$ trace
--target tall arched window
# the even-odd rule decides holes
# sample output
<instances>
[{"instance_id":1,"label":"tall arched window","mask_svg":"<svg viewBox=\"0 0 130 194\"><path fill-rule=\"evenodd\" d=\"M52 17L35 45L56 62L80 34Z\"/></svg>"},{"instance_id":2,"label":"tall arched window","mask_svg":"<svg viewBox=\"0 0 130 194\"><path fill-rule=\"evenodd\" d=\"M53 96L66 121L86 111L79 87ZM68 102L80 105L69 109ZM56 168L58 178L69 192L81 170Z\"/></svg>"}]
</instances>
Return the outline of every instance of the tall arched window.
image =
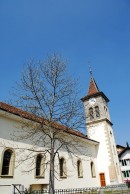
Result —
<instances>
[{"instance_id":1,"label":"tall arched window","mask_svg":"<svg viewBox=\"0 0 130 194\"><path fill-rule=\"evenodd\" d=\"M83 177L83 175L82 164L81 160L78 160L77 163L77 170L78 176L79 178Z\"/></svg>"},{"instance_id":2,"label":"tall arched window","mask_svg":"<svg viewBox=\"0 0 130 194\"><path fill-rule=\"evenodd\" d=\"M45 172L45 168L44 159L42 155L40 154L38 154L36 158L36 177L44 177Z\"/></svg>"},{"instance_id":3,"label":"tall arched window","mask_svg":"<svg viewBox=\"0 0 130 194\"><path fill-rule=\"evenodd\" d=\"M66 178L67 176L66 162L66 161L63 157L59 159L59 163L60 177L62 178Z\"/></svg>"},{"instance_id":4,"label":"tall arched window","mask_svg":"<svg viewBox=\"0 0 130 194\"><path fill-rule=\"evenodd\" d=\"M93 120L94 118L93 108L89 108L89 112L90 120Z\"/></svg>"},{"instance_id":5,"label":"tall arched window","mask_svg":"<svg viewBox=\"0 0 130 194\"><path fill-rule=\"evenodd\" d=\"M95 167L94 162L91 162L91 174L93 178L96 177Z\"/></svg>"},{"instance_id":6,"label":"tall arched window","mask_svg":"<svg viewBox=\"0 0 130 194\"><path fill-rule=\"evenodd\" d=\"M100 118L100 111L98 106L95 107L96 118Z\"/></svg>"},{"instance_id":7,"label":"tall arched window","mask_svg":"<svg viewBox=\"0 0 130 194\"><path fill-rule=\"evenodd\" d=\"M14 151L10 149L6 149L3 154L3 159L2 164L1 175L9 176L13 176L14 170Z\"/></svg>"}]
</instances>

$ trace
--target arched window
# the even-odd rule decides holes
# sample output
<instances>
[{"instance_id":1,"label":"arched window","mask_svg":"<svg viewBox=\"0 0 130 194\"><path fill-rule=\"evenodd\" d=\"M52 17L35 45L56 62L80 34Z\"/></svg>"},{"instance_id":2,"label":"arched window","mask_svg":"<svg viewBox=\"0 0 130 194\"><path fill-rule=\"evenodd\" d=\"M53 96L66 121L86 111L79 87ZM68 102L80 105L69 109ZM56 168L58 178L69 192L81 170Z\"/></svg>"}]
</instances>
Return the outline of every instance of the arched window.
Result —
<instances>
[{"instance_id":1,"label":"arched window","mask_svg":"<svg viewBox=\"0 0 130 194\"><path fill-rule=\"evenodd\" d=\"M96 118L100 118L100 114L99 107L97 105L95 108Z\"/></svg>"},{"instance_id":2,"label":"arched window","mask_svg":"<svg viewBox=\"0 0 130 194\"><path fill-rule=\"evenodd\" d=\"M59 163L60 177L62 178L66 178L67 176L66 162L66 161L63 157L59 159Z\"/></svg>"},{"instance_id":3,"label":"arched window","mask_svg":"<svg viewBox=\"0 0 130 194\"><path fill-rule=\"evenodd\" d=\"M94 162L91 162L91 174L93 178L96 177L95 167Z\"/></svg>"},{"instance_id":4,"label":"arched window","mask_svg":"<svg viewBox=\"0 0 130 194\"><path fill-rule=\"evenodd\" d=\"M45 164L43 156L40 154L38 154L36 158L36 177L44 177L45 172L45 168L43 167L45 166L44 162Z\"/></svg>"},{"instance_id":5,"label":"arched window","mask_svg":"<svg viewBox=\"0 0 130 194\"><path fill-rule=\"evenodd\" d=\"M90 120L93 120L94 118L93 108L89 108L89 112Z\"/></svg>"},{"instance_id":6,"label":"arched window","mask_svg":"<svg viewBox=\"0 0 130 194\"><path fill-rule=\"evenodd\" d=\"M77 163L77 170L78 176L79 178L83 177L83 175L82 164L81 160L78 160Z\"/></svg>"},{"instance_id":7,"label":"arched window","mask_svg":"<svg viewBox=\"0 0 130 194\"><path fill-rule=\"evenodd\" d=\"M3 159L2 164L1 175L4 176L13 176L14 170L14 151L10 149L6 149L3 154Z\"/></svg>"}]
</instances>

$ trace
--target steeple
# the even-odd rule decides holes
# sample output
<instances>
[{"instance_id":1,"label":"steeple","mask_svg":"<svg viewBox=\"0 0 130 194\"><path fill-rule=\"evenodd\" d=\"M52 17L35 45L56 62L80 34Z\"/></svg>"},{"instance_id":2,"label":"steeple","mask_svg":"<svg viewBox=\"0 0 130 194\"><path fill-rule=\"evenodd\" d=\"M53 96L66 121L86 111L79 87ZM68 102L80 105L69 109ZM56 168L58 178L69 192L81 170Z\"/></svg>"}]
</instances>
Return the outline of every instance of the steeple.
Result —
<instances>
[{"instance_id":1,"label":"steeple","mask_svg":"<svg viewBox=\"0 0 130 194\"><path fill-rule=\"evenodd\" d=\"M100 92L98 87L92 75L91 74L89 87L87 95L92 95L97 93Z\"/></svg>"},{"instance_id":2,"label":"steeple","mask_svg":"<svg viewBox=\"0 0 130 194\"><path fill-rule=\"evenodd\" d=\"M110 116L108 106L109 99L107 97L104 93L100 91L94 79L92 74L92 70L90 68L90 82L88 91L86 96L81 99L84 102L86 115L87 125L91 124L92 123L99 122L104 120L108 122L112 125L111 121L110 120Z\"/></svg>"},{"instance_id":3,"label":"steeple","mask_svg":"<svg viewBox=\"0 0 130 194\"><path fill-rule=\"evenodd\" d=\"M114 138L114 133L112 127L113 124L111 123L108 104L109 100L105 94L99 90L99 89L93 77L91 67L90 69L90 79L89 88L87 93L86 96L81 99L83 101L86 115L86 124L87 134L89 138L94 140L100 142L98 149L97 160L97 168L98 168L101 185L101 186L117 184L122 182L122 179L119 168L119 162L118 157L116 151L115 153L116 146Z\"/></svg>"},{"instance_id":4,"label":"steeple","mask_svg":"<svg viewBox=\"0 0 130 194\"><path fill-rule=\"evenodd\" d=\"M92 73L91 66L90 68L90 82L88 90L87 95L81 99L83 102L93 97L101 96L106 100L104 101L109 102L109 100L105 94L99 90L99 87L97 85Z\"/></svg>"}]
</instances>

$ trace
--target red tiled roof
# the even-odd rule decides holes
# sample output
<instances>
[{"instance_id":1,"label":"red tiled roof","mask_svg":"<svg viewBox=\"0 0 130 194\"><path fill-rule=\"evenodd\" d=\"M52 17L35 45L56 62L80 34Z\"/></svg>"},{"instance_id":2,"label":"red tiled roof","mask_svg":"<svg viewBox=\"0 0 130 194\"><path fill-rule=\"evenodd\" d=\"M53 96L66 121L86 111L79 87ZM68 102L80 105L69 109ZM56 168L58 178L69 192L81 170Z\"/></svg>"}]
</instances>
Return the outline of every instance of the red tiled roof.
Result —
<instances>
[{"instance_id":1,"label":"red tiled roof","mask_svg":"<svg viewBox=\"0 0 130 194\"><path fill-rule=\"evenodd\" d=\"M43 123L45 125L49 124L48 123L48 121L31 113L27 112L15 107L5 103L1 102L0 103L0 109L9 113L13 114L22 118L28 119L34 121L41 123ZM54 122L53 125L53 127L59 130L61 130L67 133L69 133L73 135L78 136L82 138L84 138L94 142L96 142L96 141L89 139L87 136L80 132L67 127L58 123Z\"/></svg>"},{"instance_id":2,"label":"red tiled roof","mask_svg":"<svg viewBox=\"0 0 130 194\"><path fill-rule=\"evenodd\" d=\"M98 87L93 77L91 77L90 82L90 83L87 95L90 96L88 95L92 95L98 93L99 91Z\"/></svg>"},{"instance_id":3,"label":"red tiled roof","mask_svg":"<svg viewBox=\"0 0 130 194\"><path fill-rule=\"evenodd\" d=\"M0 102L0 109L5 111L9 113L11 113L15 115L19 116L23 118L32 120L36 119L36 116L28 112L24 111L23 110L10 105L2 102ZM36 121L38 121L37 119ZM38 120L38 117L37 118Z\"/></svg>"}]
</instances>

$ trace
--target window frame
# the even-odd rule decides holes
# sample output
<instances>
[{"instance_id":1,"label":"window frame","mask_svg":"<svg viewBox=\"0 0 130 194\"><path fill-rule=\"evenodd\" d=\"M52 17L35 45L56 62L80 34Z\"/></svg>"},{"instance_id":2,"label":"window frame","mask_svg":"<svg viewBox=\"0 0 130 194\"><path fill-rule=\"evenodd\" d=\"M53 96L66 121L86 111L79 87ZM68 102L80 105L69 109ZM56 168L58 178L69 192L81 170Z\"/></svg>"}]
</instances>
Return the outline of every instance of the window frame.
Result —
<instances>
[{"instance_id":1,"label":"window frame","mask_svg":"<svg viewBox=\"0 0 130 194\"><path fill-rule=\"evenodd\" d=\"M83 171L82 162L80 158L78 161L77 159L77 170L78 178L83 178Z\"/></svg>"},{"instance_id":2,"label":"window frame","mask_svg":"<svg viewBox=\"0 0 130 194\"><path fill-rule=\"evenodd\" d=\"M92 107L90 107L89 110L89 117L92 122L94 119L94 111Z\"/></svg>"},{"instance_id":3,"label":"window frame","mask_svg":"<svg viewBox=\"0 0 130 194\"><path fill-rule=\"evenodd\" d=\"M91 168L91 174L92 178L96 178L96 176L95 165L93 161L92 160L90 164Z\"/></svg>"},{"instance_id":4,"label":"window frame","mask_svg":"<svg viewBox=\"0 0 130 194\"><path fill-rule=\"evenodd\" d=\"M67 170L66 159L64 157L60 157L59 160L59 174L60 178L67 178ZM60 161L62 160L63 161L62 163L62 167ZM61 172L62 169L62 174Z\"/></svg>"},{"instance_id":5,"label":"window frame","mask_svg":"<svg viewBox=\"0 0 130 194\"><path fill-rule=\"evenodd\" d=\"M8 177L9 178L13 178L14 174L15 159L15 154L14 149L10 148L7 148L3 150L1 157L1 162L0 173L0 177L3 178ZM4 161L5 153L7 151L11 152L11 155L8 168L8 174L4 174L2 173L3 171L4 166L2 165L4 165Z\"/></svg>"},{"instance_id":6,"label":"window frame","mask_svg":"<svg viewBox=\"0 0 130 194\"><path fill-rule=\"evenodd\" d=\"M95 114L97 119L101 118L100 117L100 111L99 106L95 106Z\"/></svg>"},{"instance_id":7,"label":"window frame","mask_svg":"<svg viewBox=\"0 0 130 194\"><path fill-rule=\"evenodd\" d=\"M35 178L45 178L45 159L41 153L40 153L38 154L37 154L35 162ZM39 169L40 167L40 173L41 174L37 175L37 160L40 155L41 158L40 165Z\"/></svg>"}]
</instances>

